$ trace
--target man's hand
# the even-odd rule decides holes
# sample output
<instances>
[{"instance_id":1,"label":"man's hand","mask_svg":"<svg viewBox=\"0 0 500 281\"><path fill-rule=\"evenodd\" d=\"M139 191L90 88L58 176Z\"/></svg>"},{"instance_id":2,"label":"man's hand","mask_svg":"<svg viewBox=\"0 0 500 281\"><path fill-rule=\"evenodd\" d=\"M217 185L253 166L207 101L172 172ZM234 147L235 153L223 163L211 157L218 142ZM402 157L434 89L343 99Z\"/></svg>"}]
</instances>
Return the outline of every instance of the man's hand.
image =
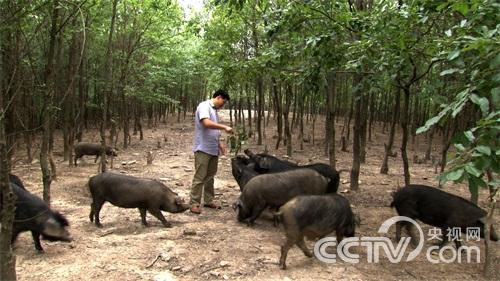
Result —
<instances>
[{"instance_id":1,"label":"man's hand","mask_svg":"<svg viewBox=\"0 0 500 281\"><path fill-rule=\"evenodd\" d=\"M233 128L229 127L230 126L225 126L224 130L227 134L228 133L232 134L233 132Z\"/></svg>"},{"instance_id":2,"label":"man's hand","mask_svg":"<svg viewBox=\"0 0 500 281\"><path fill-rule=\"evenodd\" d=\"M219 153L220 155L224 155L226 151L226 147L224 142L220 141L219 144Z\"/></svg>"}]
</instances>

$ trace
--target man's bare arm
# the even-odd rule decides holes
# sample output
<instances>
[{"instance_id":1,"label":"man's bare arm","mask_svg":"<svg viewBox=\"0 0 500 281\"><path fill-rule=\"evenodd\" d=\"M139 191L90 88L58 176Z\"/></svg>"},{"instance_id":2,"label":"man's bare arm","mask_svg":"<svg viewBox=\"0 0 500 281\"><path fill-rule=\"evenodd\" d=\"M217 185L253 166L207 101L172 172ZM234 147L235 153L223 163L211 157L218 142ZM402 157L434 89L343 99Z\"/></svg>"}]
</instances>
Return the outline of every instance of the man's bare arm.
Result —
<instances>
[{"instance_id":1,"label":"man's bare arm","mask_svg":"<svg viewBox=\"0 0 500 281\"><path fill-rule=\"evenodd\" d=\"M233 129L231 127L221 124L214 122L211 120L207 118L205 118L201 120L202 123L205 128L214 129L218 129L226 131L228 133L232 133L233 131Z\"/></svg>"}]
</instances>

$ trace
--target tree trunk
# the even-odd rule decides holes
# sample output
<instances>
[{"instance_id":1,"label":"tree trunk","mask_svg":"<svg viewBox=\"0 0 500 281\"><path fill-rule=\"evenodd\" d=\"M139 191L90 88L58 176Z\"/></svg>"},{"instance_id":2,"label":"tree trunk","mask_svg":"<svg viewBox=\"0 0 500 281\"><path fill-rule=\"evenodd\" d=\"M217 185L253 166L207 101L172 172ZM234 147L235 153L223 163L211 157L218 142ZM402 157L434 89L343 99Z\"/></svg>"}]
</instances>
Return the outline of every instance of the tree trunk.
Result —
<instances>
[{"instance_id":1,"label":"tree trunk","mask_svg":"<svg viewBox=\"0 0 500 281\"><path fill-rule=\"evenodd\" d=\"M50 187L52 179L52 172L49 166L51 130L52 128L51 122L53 107L52 103L54 92L56 87L55 74L55 47L56 47L59 12L59 1L55 0L52 7L51 28L47 59L47 64L45 68L45 89L43 101L45 110L42 111L42 142L40 152L40 164L42 172L43 192L43 199L50 207Z\"/></svg>"},{"instance_id":2,"label":"tree trunk","mask_svg":"<svg viewBox=\"0 0 500 281\"><path fill-rule=\"evenodd\" d=\"M367 131L367 122L368 113L369 99L367 95L362 95L361 100L362 98L361 105L360 118L361 118L360 139L360 159L361 163L365 163L366 161L366 153Z\"/></svg>"},{"instance_id":3,"label":"tree trunk","mask_svg":"<svg viewBox=\"0 0 500 281\"><path fill-rule=\"evenodd\" d=\"M248 84L246 84L246 91L247 97L246 101L247 101L248 121L248 137L250 137L253 135L252 126L252 111L251 96L250 92L248 90Z\"/></svg>"},{"instance_id":4,"label":"tree trunk","mask_svg":"<svg viewBox=\"0 0 500 281\"><path fill-rule=\"evenodd\" d=\"M409 185L411 180L410 178L409 165L407 153L407 146L409 133L408 130L408 113L409 107L410 91L410 87L403 88L404 98L404 104L402 112L401 120L402 134L402 138L401 151L403 163L405 186Z\"/></svg>"},{"instance_id":5,"label":"tree trunk","mask_svg":"<svg viewBox=\"0 0 500 281\"><path fill-rule=\"evenodd\" d=\"M101 150L100 154L101 160L100 164L101 166L101 172L107 172L105 146L106 148L106 136L105 132L107 125L108 108L108 104L111 94L112 73L112 57L113 53L112 48L112 43L115 25L116 13L118 0L114 0L112 4L112 12L106 52L104 66L104 75L105 79L102 93L101 116L100 134L101 144Z\"/></svg>"},{"instance_id":6,"label":"tree trunk","mask_svg":"<svg viewBox=\"0 0 500 281\"><path fill-rule=\"evenodd\" d=\"M396 124L398 119L400 107L400 89L398 88L397 90L394 108L392 119L388 143L384 143L385 153L384 152L384 157L380 171L381 174L387 174L389 170L388 163L389 156L392 154L392 148L393 146L396 127Z\"/></svg>"},{"instance_id":7,"label":"tree trunk","mask_svg":"<svg viewBox=\"0 0 500 281\"><path fill-rule=\"evenodd\" d=\"M287 155L290 156L292 155L292 139L291 134L290 125L288 117L290 108L291 100L293 96L292 87L290 84L287 84L287 88L285 98L285 107L283 113L284 125L285 141L287 149Z\"/></svg>"},{"instance_id":8,"label":"tree trunk","mask_svg":"<svg viewBox=\"0 0 500 281\"><path fill-rule=\"evenodd\" d=\"M431 128L429 134L428 132L427 139L428 139L426 151L425 156L425 161L430 161L431 159L432 145L434 136L435 128Z\"/></svg>"},{"instance_id":9,"label":"tree trunk","mask_svg":"<svg viewBox=\"0 0 500 281\"><path fill-rule=\"evenodd\" d=\"M336 94L335 83L335 76L332 72L332 74L328 75L326 91L327 107L327 112L326 116L327 123L326 125L328 150L329 160L330 166L335 169L336 167L336 157L335 150L336 146L335 139L335 132L336 134L335 127L335 98Z\"/></svg>"},{"instance_id":10,"label":"tree trunk","mask_svg":"<svg viewBox=\"0 0 500 281\"><path fill-rule=\"evenodd\" d=\"M277 141L275 147L276 150L278 150L283 137L283 125L282 106L281 89L278 89L278 86L275 78L272 78L273 92L274 101L276 113L277 121L277 130L278 134Z\"/></svg>"},{"instance_id":11,"label":"tree trunk","mask_svg":"<svg viewBox=\"0 0 500 281\"><path fill-rule=\"evenodd\" d=\"M11 191L9 182L10 160L5 132L5 120L2 113L7 109L4 107L5 87L4 78L11 76L3 71L6 69L4 64L5 60L3 52L0 52L0 280L16 280L16 270L15 272L16 259L12 251L11 242L13 222L15 213L15 199ZM0 49L4 50L4 38L8 35L3 28L0 32ZM1 18L5 19L4 15L8 12L1 6L0 11Z\"/></svg>"},{"instance_id":12,"label":"tree trunk","mask_svg":"<svg viewBox=\"0 0 500 281\"><path fill-rule=\"evenodd\" d=\"M260 76L259 78L258 76L256 84L257 91L256 96L257 94L257 122L256 126L257 132L257 145L262 145L263 134L263 130L262 126L264 109L263 110L264 104L264 95L263 84L263 80Z\"/></svg>"},{"instance_id":13,"label":"tree trunk","mask_svg":"<svg viewBox=\"0 0 500 281\"><path fill-rule=\"evenodd\" d=\"M298 136L300 145L300 150L302 150L304 149L303 144L304 134L303 121L304 117L305 97L305 93L303 92L299 94L300 96L300 103L298 103L298 108L295 110L298 110L298 117L297 117L299 125L299 132Z\"/></svg>"},{"instance_id":14,"label":"tree trunk","mask_svg":"<svg viewBox=\"0 0 500 281\"><path fill-rule=\"evenodd\" d=\"M361 149L362 119L362 111L363 106L362 104L363 100L361 96L363 94L359 89L352 95L356 95L354 99L354 119L353 142L353 162L351 170L350 179L350 189L355 191L359 190L359 178L361 159ZM360 78L358 74L355 79L358 86L361 82L361 76Z\"/></svg>"}]
</instances>

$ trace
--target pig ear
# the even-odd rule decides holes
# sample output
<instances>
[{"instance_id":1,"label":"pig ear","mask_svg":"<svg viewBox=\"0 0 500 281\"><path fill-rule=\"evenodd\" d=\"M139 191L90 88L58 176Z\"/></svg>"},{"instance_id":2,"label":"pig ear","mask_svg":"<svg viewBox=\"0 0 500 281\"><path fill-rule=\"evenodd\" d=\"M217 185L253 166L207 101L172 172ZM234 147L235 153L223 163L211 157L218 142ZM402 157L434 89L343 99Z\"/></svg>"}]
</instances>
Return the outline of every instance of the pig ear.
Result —
<instances>
[{"instance_id":1,"label":"pig ear","mask_svg":"<svg viewBox=\"0 0 500 281\"><path fill-rule=\"evenodd\" d=\"M242 208L242 204L241 200L237 200L239 201L233 203L232 207L234 211L236 211L240 208Z\"/></svg>"}]
</instances>

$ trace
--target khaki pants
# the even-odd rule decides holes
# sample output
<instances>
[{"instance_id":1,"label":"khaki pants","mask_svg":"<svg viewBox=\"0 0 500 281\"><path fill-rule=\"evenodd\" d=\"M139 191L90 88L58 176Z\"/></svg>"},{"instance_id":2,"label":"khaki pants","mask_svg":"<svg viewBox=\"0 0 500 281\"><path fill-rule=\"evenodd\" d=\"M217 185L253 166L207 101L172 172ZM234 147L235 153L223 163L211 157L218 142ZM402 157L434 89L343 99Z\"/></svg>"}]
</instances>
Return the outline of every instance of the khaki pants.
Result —
<instances>
[{"instance_id":1,"label":"khaki pants","mask_svg":"<svg viewBox=\"0 0 500 281\"><path fill-rule=\"evenodd\" d=\"M218 156L214 156L200 151L196 151L194 155L195 155L195 173L192 184L190 198L191 196L190 203L193 204L200 204L201 202L202 191L204 186L204 204L212 203L214 196L214 176L216 175L218 164Z\"/></svg>"}]
</instances>

